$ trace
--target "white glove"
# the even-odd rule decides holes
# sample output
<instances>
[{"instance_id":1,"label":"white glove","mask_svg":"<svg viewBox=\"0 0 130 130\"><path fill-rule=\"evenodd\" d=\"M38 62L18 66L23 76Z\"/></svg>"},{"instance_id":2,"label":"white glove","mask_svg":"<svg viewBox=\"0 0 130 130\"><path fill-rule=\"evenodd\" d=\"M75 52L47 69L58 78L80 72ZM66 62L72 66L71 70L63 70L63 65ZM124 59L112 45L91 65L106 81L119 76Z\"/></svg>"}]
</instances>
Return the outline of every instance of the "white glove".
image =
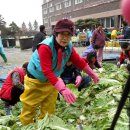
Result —
<instances>
[{"instance_id":1,"label":"white glove","mask_svg":"<svg viewBox=\"0 0 130 130\"><path fill-rule=\"evenodd\" d=\"M121 63L120 68L127 67L127 64L122 64Z\"/></svg>"},{"instance_id":2,"label":"white glove","mask_svg":"<svg viewBox=\"0 0 130 130\"><path fill-rule=\"evenodd\" d=\"M96 73L98 71L95 69L92 70Z\"/></svg>"},{"instance_id":3,"label":"white glove","mask_svg":"<svg viewBox=\"0 0 130 130\"><path fill-rule=\"evenodd\" d=\"M128 60L129 59L125 59L124 62L125 63L127 64Z\"/></svg>"},{"instance_id":4,"label":"white glove","mask_svg":"<svg viewBox=\"0 0 130 130\"><path fill-rule=\"evenodd\" d=\"M104 70L103 68L99 68L98 70L101 74Z\"/></svg>"},{"instance_id":5,"label":"white glove","mask_svg":"<svg viewBox=\"0 0 130 130\"><path fill-rule=\"evenodd\" d=\"M130 62L129 58L126 58L124 61L125 64L130 64Z\"/></svg>"},{"instance_id":6,"label":"white glove","mask_svg":"<svg viewBox=\"0 0 130 130\"><path fill-rule=\"evenodd\" d=\"M121 64L119 63L121 62L117 62L117 67L120 67Z\"/></svg>"},{"instance_id":7,"label":"white glove","mask_svg":"<svg viewBox=\"0 0 130 130\"><path fill-rule=\"evenodd\" d=\"M128 58L127 60L127 64L130 64L130 60Z\"/></svg>"}]
</instances>

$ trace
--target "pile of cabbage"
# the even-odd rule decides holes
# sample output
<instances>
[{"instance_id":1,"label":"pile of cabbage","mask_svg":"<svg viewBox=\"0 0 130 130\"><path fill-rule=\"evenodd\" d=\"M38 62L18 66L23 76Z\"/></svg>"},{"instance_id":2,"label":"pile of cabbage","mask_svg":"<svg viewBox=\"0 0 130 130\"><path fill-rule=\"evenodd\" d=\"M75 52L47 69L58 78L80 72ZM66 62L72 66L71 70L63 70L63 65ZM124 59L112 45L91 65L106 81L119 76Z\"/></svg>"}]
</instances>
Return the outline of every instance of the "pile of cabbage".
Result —
<instances>
[{"instance_id":1,"label":"pile of cabbage","mask_svg":"<svg viewBox=\"0 0 130 130\"><path fill-rule=\"evenodd\" d=\"M67 85L77 96L77 100L75 104L70 105L65 102L62 97L60 101L57 100L56 112L55 115L50 116L46 115L44 119L40 120L37 120L36 123L25 126L22 126L19 120L19 116L20 112L22 106L20 102L16 104L12 111L12 114L9 116L5 116L5 113L2 100L1 102L0 100L0 116L1 114L0 123L0 130L106 130L111 127L110 126L117 109L118 104L120 100L121 96L123 90L128 77L128 73L126 69L127 68L117 68L117 66L113 64L108 63L104 63L103 65L104 71L100 73L97 69L96 71L100 77L100 82L96 85L92 82L90 86L80 92L76 89L74 85L72 84ZM130 104L128 99L127 99L116 125L115 130L128 130L129 126L128 109ZM82 76L86 74L82 72Z\"/></svg>"}]
</instances>

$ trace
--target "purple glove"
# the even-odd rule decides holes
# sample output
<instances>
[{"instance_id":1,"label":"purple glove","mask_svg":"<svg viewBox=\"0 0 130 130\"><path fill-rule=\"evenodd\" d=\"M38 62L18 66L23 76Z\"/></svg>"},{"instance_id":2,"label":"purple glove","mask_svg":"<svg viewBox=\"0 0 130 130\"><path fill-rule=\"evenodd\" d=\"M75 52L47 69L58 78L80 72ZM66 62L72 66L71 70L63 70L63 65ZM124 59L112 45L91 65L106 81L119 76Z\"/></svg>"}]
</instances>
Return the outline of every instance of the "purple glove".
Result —
<instances>
[{"instance_id":1,"label":"purple glove","mask_svg":"<svg viewBox=\"0 0 130 130\"><path fill-rule=\"evenodd\" d=\"M81 83L82 79L82 77L81 76L77 76L76 78L75 85L76 83L76 88L78 88Z\"/></svg>"},{"instance_id":2,"label":"purple glove","mask_svg":"<svg viewBox=\"0 0 130 130\"><path fill-rule=\"evenodd\" d=\"M86 67L82 70L85 72L93 79L94 83L98 83L99 82L99 78L95 72L89 67L89 65L85 66Z\"/></svg>"},{"instance_id":3,"label":"purple glove","mask_svg":"<svg viewBox=\"0 0 130 130\"><path fill-rule=\"evenodd\" d=\"M63 96L66 102L70 104L72 104L76 101L76 97L65 85L62 79L59 79L55 85L54 84L54 88L58 90Z\"/></svg>"}]
</instances>

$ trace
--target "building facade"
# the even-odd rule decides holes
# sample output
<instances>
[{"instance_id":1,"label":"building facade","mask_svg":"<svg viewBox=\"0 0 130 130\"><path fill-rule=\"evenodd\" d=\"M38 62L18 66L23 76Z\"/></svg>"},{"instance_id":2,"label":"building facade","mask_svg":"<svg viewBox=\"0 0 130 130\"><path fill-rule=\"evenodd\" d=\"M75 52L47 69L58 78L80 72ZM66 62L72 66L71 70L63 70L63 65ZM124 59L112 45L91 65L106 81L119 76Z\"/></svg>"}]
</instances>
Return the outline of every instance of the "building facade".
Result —
<instances>
[{"instance_id":1,"label":"building facade","mask_svg":"<svg viewBox=\"0 0 130 130\"><path fill-rule=\"evenodd\" d=\"M116 27L120 28L122 25L122 19L120 7L120 1L122 0L43 0L42 8L43 24L46 26L46 30L48 34L51 34L52 30L52 29L57 21L61 19L67 18L73 20L71 21L75 22L80 19L95 18L97 19L103 24L104 28L112 29L112 28Z\"/></svg>"}]
</instances>

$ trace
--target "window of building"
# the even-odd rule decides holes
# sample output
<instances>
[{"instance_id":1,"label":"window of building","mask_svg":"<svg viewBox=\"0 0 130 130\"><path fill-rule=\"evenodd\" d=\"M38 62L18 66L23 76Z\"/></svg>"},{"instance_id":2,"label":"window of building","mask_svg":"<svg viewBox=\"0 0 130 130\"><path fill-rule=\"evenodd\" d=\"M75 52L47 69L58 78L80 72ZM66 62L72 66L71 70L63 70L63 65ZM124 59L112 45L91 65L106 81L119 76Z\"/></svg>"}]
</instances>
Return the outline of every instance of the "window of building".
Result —
<instances>
[{"instance_id":1,"label":"window of building","mask_svg":"<svg viewBox=\"0 0 130 130\"><path fill-rule=\"evenodd\" d=\"M114 21L115 21L114 17L112 17L110 18L111 22L111 26L109 27L114 27L115 23Z\"/></svg>"},{"instance_id":2,"label":"window of building","mask_svg":"<svg viewBox=\"0 0 130 130\"><path fill-rule=\"evenodd\" d=\"M52 17L50 17L50 24L52 21Z\"/></svg>"},{"instance_id":3,"label":"window of building","mask_svg":"<svg viewBox=\"0 0 130 130\"><path fill-rule=\"evenodd\" d=\"M75 4L78 4L83 2L83 0L75 0Z\"/></svg>"},{"instance_id":4,"label":"window of building","mask_svg":"<svg viewBox=\"0 0 130 130\"><path fill-rule=\"evenodd\" d=\"M49 12L54 12L54 7L50 7L49 10Z\"/></svg>"},{"instance_id":5,"label":"window of building","mask_svg":"<svg viewBox=\"0 0 130 130\"><path fill-rule=\"evenodd\" d=\"M43 9L43 14L47 14L47 9Z\"/></svg>"},{"instance_id":6,"label":"window of building","mask_svg":"<svg viewBox=\"0 0 130 130\"><path fill-rule=\"evenodd\" d=\"M50 1L48 0L43 0L43 4L47 3L48 2Z\"/></svg>"},{"instance_id":7,"label":"window of building","mask_svg":"<svg viewBox=\"0 0 130 130\"><path fill-rule=\"evenodd\" d=\"M57 3L59 4L56 4L56 10L60 10L61 8L61 3Z\"/></svg>"},{"instance_id":8,"label":"window of building","mask_svg":"<svg viewBox=\"0 0 130 130\"><path fill-rule=\"evenodd\" d=\"M54 7L51 1L48 5L49 9L49 12L54 12Z\"/></svg>"},{"instance_id":9,"label":"window of building","mask_svg":"<svg viewBox=\"0 0 130 130\"><path fill-rule=\"evenodd\" d=\"M104 28L110 28L115 26L115 20L114 16L110 17L104 18L99 18L100 23L102 24Z\"/></svg>"},{"instance_id":10,"label":"window of building","mask_svg":"<svg viewBox=\"0 0 130 130\"><path fill-rule=\"evenodd\" d=\"M46 0L43 0L43 4L46 3Z\"/></svg>"},{"instance_id":11,"label":"window of building","mask_svg":"<svg viewBox=\"0 0 130 130\"><path fill-rule=\"evenodd\" d=\"M101 18L100 21L100 22L104 28L105 26L105 18Z\"/></svg>"},{"instance_id":12,"label":"window of building","mask_svg":"<svg viewBox=\"0 0 130 130\"><path fill-rule=\"evenodd\" d=\"M71 0L68 0L64 2L65 8L71 6Z\"/></svg>"},{"instance_id":13,"label":"window of building","mask_svg":"<svg viewBox=\"0 0 130 130\"><path fill-rule=\"evenodd\" d=\"M120 21L119 19L120 23L120 27L123 27L123 21L124 21L122 16L120 16Z\"/></svg>"},{"instance_id":14,"label":"window of building","mask_svg":"<svg viewBox=\"0 0 130 130\"><path fill-rule=\"evenodd\" d=\"M48 23L48 18L44 18L43 21L44 25L46 23Z\"/></svg>"},{"instance_id":15,"label":"window of building","mask_svg":"<svg viewBox=\"0 0 130 130\"><path fill-rule=\"evenodd\" d=\"M110 17L106 18L106 28L109 28L110 26Z\"/></svg>"},{"instance_id":16,"label":"window of building","mask_svg":"<svg viewBox=\"0 0 130 130\"><path fill-rule=\"evenodd\" d=\"M49 3L49 7L52 7L52 3Z\"/></svg>"}]
</instances>

